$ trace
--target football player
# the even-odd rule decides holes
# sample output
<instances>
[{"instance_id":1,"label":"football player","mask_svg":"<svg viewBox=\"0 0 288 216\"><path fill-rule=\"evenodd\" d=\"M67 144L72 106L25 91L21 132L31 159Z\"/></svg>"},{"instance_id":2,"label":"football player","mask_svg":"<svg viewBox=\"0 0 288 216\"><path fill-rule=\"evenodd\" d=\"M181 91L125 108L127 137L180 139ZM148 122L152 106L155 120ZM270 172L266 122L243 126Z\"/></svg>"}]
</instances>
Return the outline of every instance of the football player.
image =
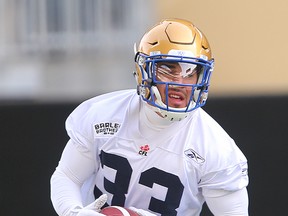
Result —
<instances>
[{"instance_id":1,"label":"football player","mask_svg":"<svg viewBox=\"0 0 288 216\"><path fill-rule=\"evenodd\" d=\"M189 21L178 19L167 19L162 21L149 30L142 38L136 51L135 59L136 67L135 76L137 84L137 89L117 91L101 95L88 100L79 105L67 118L66 125L67 132L70 138L62 154L59 164L51 178L51 199L57 213L61 216L100 216L101 207L109 205L129 207L143 216L163 215L168 216L196 216L200 214L204 201L214 215L230 215L244 216L248 215L248 197L246 187L248 183L247 166L247 160L234 141L215 120L206 113L201 107L205 105L207 99L211 74L213 70L214 62L209 44L203 33Z\"/></svg>"}]
</instances>

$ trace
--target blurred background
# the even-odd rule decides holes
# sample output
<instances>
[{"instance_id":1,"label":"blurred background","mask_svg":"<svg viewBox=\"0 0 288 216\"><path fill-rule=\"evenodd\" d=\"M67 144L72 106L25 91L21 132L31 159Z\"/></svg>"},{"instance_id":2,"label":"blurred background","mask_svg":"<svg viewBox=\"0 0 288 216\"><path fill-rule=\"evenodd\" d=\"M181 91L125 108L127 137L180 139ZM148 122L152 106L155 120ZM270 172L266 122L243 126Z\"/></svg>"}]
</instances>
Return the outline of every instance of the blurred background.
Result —
<instances>
[{"instance_id":1,"label":"blurred background","mask_svg":"<svg viewBox=\"0 0 288 216\"><path fill-rule=\"evenodd\" d=\"M285 0L267 1L227 1L223 0L215 1L210 0L204 2L183 0L176 1L170 0L144 1L114 0L0 0L0 100L25 99L40 101L58 101L77 100L93 96L98 93L125 88L134 88L134 79L131 74L134 68L133 57L133 47L147 29L163 18L170 17L176 17L190 20L204 32L208 38L216 61L216 67L212 80L211 95L220 96L265 95L288 94L288 75L285 69L285 61L288 45L287 41L288 31L286 27L288 4Z\"/></svg>"},{"instance_id":2,"label":"blurred background","mask_svg":"<svg viewBox=\"0 0 288 216\"><path fill-rule=\"evenodd\" d=\"M287 191L287 177L286 170L288 149L287 145L288 135L287 119L288 99L288 75L285 63L288 47L287 38L288 2L284 0L258 0L250 1L216 0L199 1L193 0L55 0L0 0L0 134L2 138L0 149L0 200L1 212L6 215L56 215L50 202L49 185L50 176L56 167L62 151L68 138L64 126L65 119L74 108L84 100L105 92L136 87L132 72L134 68L134 54L133 47L147 30L162 19L174 17L188 19L201 29L208 38L216 61L209 94L209 99L204 109L216 119L233 138L249 160L250 183L248 188L250 196L250 215L284 215L286 205L284 195ZM205 206L202 215L211 215Z\"/></svg>"},{"instance_id":3,"label":"blurred background","mask_svg":"<svg viewBox=\"0 0 288 216\"><path fill-rule=\"evenodd\" d=\"M0 99L11 100L58 101L77 100L93 96L97 94L121 88L134 87L134 79L132 75L133 65L133 47L135 42L154 21L155 7L152 1L106 0L13 0L0 0Z\"/></svg>"}]
</instances>

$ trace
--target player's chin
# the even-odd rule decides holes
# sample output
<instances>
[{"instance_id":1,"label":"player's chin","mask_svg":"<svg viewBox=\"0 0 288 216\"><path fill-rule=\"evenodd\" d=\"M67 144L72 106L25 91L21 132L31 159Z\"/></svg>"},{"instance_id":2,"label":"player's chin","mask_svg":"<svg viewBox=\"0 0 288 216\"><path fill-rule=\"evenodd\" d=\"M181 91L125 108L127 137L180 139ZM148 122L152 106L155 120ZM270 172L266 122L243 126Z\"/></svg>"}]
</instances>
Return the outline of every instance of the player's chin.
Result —
<instances>
[{"instance_id":1,"label":"player's chin","mask_svg":"<svg viewBox=\"0 0 288 216\"><path fill-rule=\"evenodd\" d=\"M176 108L186 108L187 104L186 101L182 100L170 100L168 104L169 107Z\"/></svg>"}]
</instances>

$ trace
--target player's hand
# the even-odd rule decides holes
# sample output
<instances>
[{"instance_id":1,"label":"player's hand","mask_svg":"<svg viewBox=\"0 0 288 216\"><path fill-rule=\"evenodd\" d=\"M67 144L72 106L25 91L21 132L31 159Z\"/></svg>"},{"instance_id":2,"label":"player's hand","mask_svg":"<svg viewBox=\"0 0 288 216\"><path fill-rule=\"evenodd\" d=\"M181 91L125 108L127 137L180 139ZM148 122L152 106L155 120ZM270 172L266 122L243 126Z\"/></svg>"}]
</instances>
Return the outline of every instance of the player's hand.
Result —
<instances>
[{"instance_id":1,"label":"player's hand","mask_svg":"<svg viewBox=\"0 0 288 216\"><path fill-rule=\"evenodd\" d=\"M77 216L106 216L98 212L102 211L101 210L101 207L106 203L107 199L107 194L104 194L102 195L92 203L87 206L83 208L78 210L78 214L75 215Z\"/></svg>"},{"instance_id":2,"label":"player's hand","mask_svg":"<svg viewBox=\"0 0 288 216\"><path fill-rule=\"evenodd\" d=\"M130 207L128 208L134 211L141 216L157 216L154 214L149 212L142 209L138 209L134 207Z\"/></svg>"}]
</instances>

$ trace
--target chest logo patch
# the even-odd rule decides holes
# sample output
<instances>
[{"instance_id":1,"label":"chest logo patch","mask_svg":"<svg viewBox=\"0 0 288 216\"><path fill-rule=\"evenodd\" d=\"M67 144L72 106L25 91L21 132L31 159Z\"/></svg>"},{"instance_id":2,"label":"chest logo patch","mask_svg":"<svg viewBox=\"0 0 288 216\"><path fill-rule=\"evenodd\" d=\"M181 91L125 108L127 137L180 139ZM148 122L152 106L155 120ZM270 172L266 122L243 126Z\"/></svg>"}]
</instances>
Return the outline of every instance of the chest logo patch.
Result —
<instances>
[{"instance_id":1,"label":"chest logo patch","mask_svg":"<svg viewBox=\"0 0 288 216\"><path fill-rule=\"evenodd\" d=\"M97 134L112 135L114 135L120 128L120 124L118 123L106 122L102 122L104 123L99 123L94 125L94 128Z\"/></svg>"},{"instance_id":2,"label":"chest logo patch","mask_svg":"<svg viewBox=\"0 0 288 216\"><path fill-rule=\"evenodd\" d=\"M193 149L189 149L184 151L185 155L193 160L198 164L203 164L205 161L206 160L195 151Z\"/></svg>"},{"instance_id":3,"label":"chest logo patch","mask_svg":"<svg viewBox=\"0 0 288 216\"><path fill-rule=\"evenodd\" d=\"M147 144L142 146L141 146L139 151L138 154L140 155L147 156L147 154L150 149L149 145Z\"/></svg>"}]
</instances>

